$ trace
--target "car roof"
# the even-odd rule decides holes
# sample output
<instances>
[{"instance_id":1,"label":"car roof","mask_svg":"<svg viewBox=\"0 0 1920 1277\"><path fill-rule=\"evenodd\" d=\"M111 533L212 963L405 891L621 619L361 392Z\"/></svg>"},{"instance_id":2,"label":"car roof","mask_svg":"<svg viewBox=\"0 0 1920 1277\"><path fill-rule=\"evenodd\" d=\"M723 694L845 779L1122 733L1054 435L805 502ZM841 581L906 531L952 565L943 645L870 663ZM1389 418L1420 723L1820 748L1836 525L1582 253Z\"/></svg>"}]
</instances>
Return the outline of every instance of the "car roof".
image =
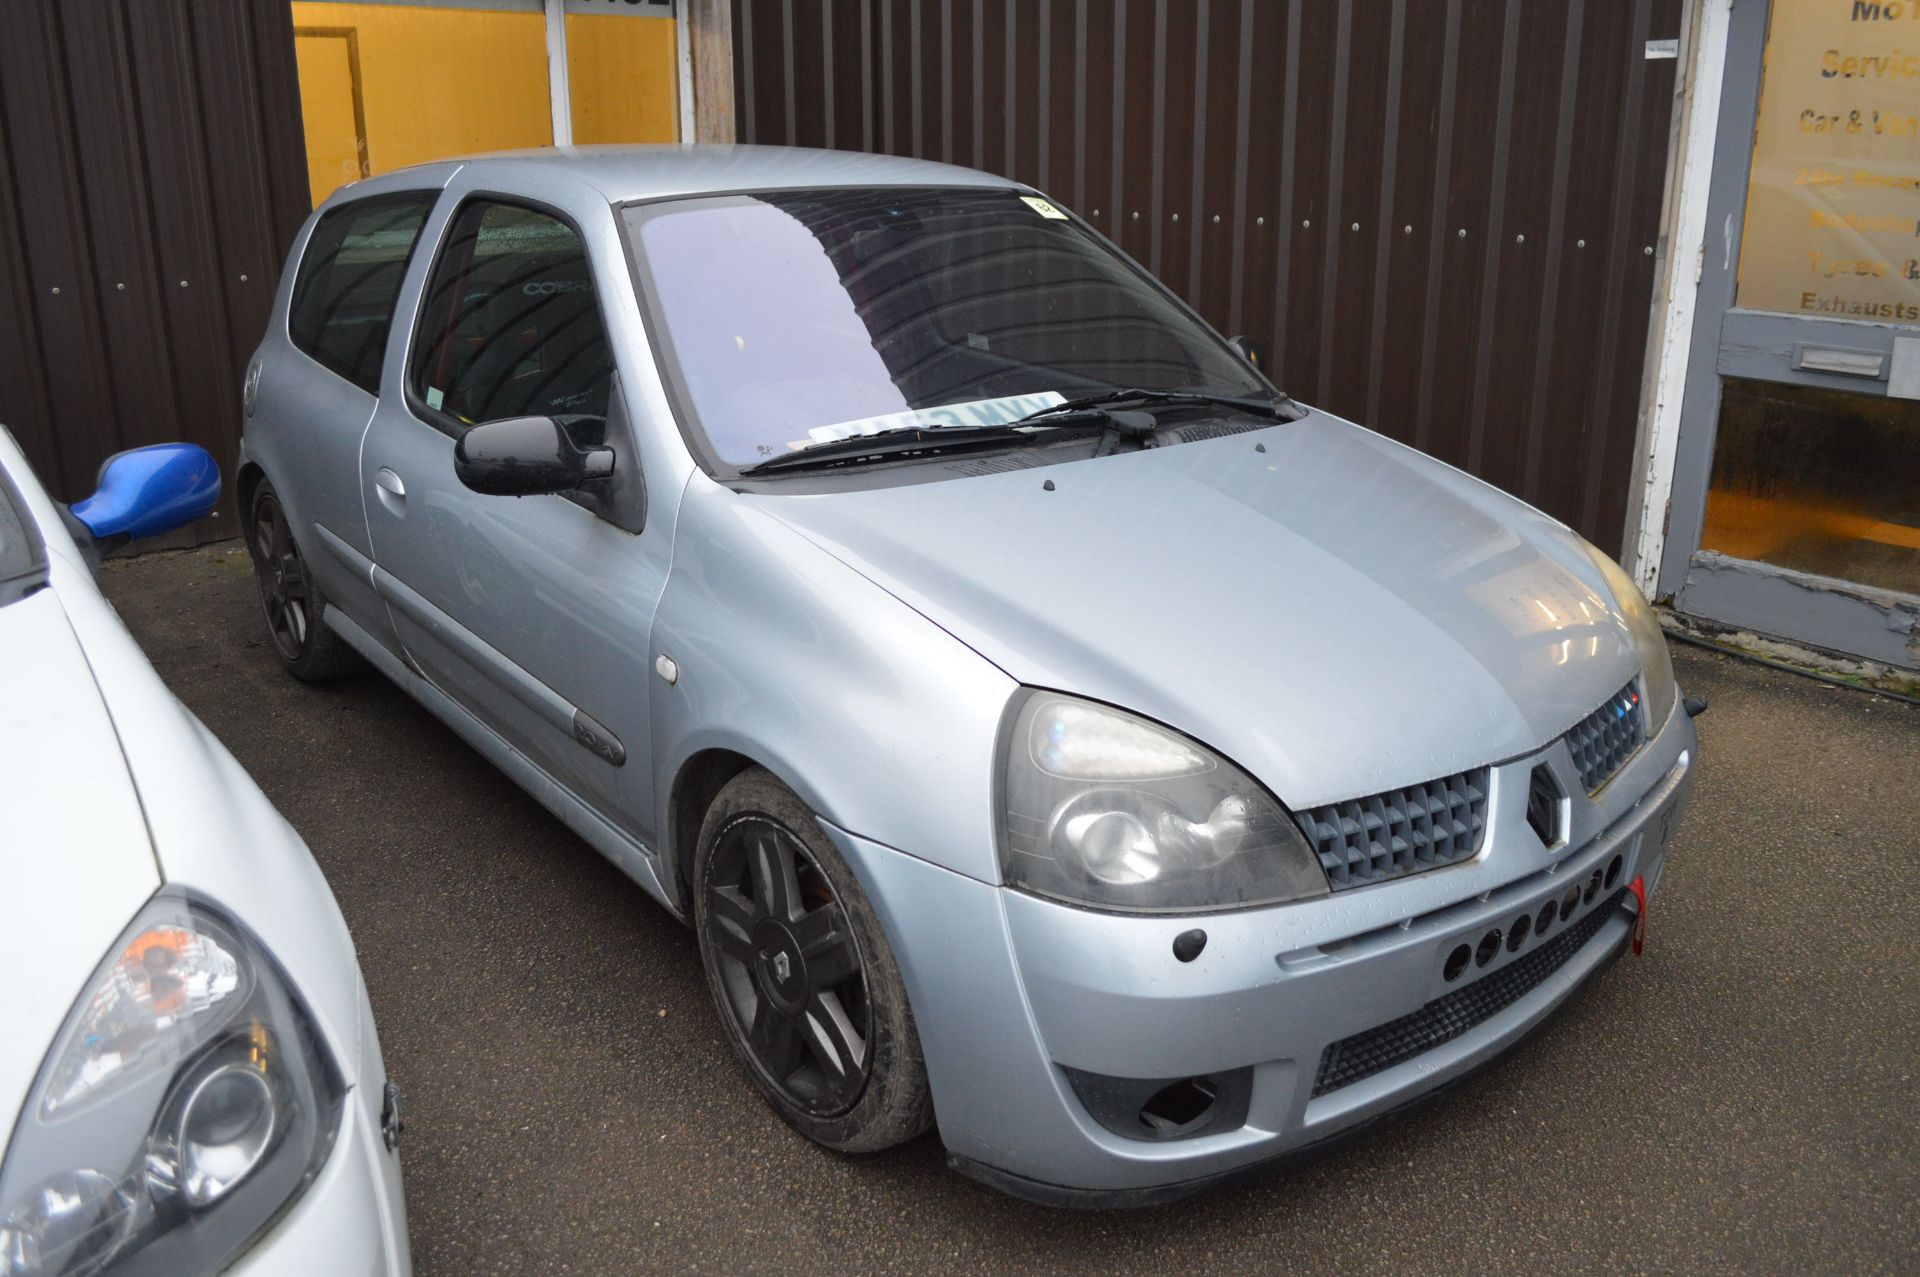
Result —
<instances>
[{"instance_id":1,"label":"car roof","mask_svg":"<svg viewBox=\"0 0 1920 1277\"><path fill-rule=\"evenodd\" d=\"M467 174L511 188L527 188L555 178L592 186L613 203L680 195L776 189L861 186L946 186L1028 188L1009 179L954 165L903 157L796 147L741 145L596 145L555 147L489 153L389 172L369 183L355 183L353 194L373 194L376 187L400 186L429 173L444 182L455 165L484 172Z\"/></svg>"}]
</instances>

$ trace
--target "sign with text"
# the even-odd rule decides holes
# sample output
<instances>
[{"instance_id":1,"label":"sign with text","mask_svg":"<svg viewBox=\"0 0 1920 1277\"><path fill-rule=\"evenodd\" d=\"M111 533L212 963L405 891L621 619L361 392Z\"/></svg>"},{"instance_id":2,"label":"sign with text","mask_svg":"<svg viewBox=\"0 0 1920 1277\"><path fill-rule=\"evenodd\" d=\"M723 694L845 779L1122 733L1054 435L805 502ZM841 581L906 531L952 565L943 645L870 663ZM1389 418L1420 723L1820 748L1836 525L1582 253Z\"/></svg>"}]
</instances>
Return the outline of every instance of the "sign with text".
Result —
<instances>
[{"instance_id":1,"label":"sign with text","mask_svg":"<svg viewBox=\"0 0 1920 1277\"><path fill-rule=\"evenodd\" d=\"M1746 308L1885 323L1920 324L1920 0L1775 0L1771 17L1738 283L1737 305Z\"/></svg>"}]
</instances>

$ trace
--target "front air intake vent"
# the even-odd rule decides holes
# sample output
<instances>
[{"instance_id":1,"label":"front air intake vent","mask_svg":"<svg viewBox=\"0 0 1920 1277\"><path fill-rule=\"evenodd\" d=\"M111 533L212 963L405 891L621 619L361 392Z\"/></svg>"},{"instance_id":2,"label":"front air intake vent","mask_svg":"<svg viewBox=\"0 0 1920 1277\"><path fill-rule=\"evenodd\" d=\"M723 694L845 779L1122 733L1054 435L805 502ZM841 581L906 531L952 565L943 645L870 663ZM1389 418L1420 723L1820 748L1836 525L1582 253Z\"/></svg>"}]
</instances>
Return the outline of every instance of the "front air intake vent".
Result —
<instances>
[{"instance_id":1,"label":"front air intake vent","mask_svg":"<svg viewBox=\"0 0 1920 1277\"><path fill-rule=\"evenodd\" d=\"M1646 740L1646 715L1637 686L1631 682L1570 730L1564 737L1588 794L1594 793L1610 780Z\"/></svg>"},{"instance_id":2,"label":"front air intake vent","mask_svg":"<svg viewBox=\"0 0 1920 1277\"><path fill-rule=\"evenodd\" d=\"M951 472L967 475L984 475L1021 470L1056 462L1059 458L1037 452L1010 452L981 458L967 458L948 462L945 468Z\"/></svg>"},{"instance_id":3,"label":"front air intake vent","mask_svg":"<svg viewBox=\"0 0 1920 1277\"><path fill-rule=\"evenodd\" d=\"M1435 999L1417 1011L1328 1045L1321 1058L1312 1092L1316 1098L1403 1063L1464 1034L1510 1006L1545 981L1592 940L1610 918L1618 914L1626 893L1622 888L1575 924L1521 957L1464 987Z\"/></svg>"},{"instance_id":4,"label":"front air intake vent","mask_svg":"<svg viewBox=\"0 0 1920 1277\"><path fill-rule=\"evenodd\" d=\"M1485 767L1413 786L1297 812L1296 820L1317 854L1333 891L1369 885L1468 860L1479 851L1485 829L1489 770Z\"/></svg>"},{"instance_id":5,"label":"front air intake vent","mask_svg":"<svg viewBox=\"0 0 1920 1277\"><path fill-rule=\"evenodd\" d=\"M1265 420L1251 420L1247 421L1208 422L1185 426L1171 433L1173 441L1188 443L1225 437L1267 428L1273 422Z\"/></svg>"}]
</instances>

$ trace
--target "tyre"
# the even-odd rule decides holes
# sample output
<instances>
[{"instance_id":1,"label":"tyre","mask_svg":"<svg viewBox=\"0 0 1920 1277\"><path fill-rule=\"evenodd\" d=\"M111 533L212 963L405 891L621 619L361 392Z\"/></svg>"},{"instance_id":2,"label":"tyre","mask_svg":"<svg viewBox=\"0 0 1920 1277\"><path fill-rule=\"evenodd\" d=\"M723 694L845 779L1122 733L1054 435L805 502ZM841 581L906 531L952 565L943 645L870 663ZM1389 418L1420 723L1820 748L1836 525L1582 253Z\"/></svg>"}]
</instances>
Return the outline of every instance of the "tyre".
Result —
<instances>
[{"instance_id":1,"label":"tyre","mask_svg":"<svg viewBox=\"0 0 1920 1277\"><path fill-rule=\"evenodd\" d=\"M924 1133L933 1117L924 1061L902 978L877 918L852 872L798 797L763 769L752 768L731 780L717 796L702 825L694 871L695 920L703 965L727 1037L755 1083L784 1120L816 1142L842 1152L873 1152Z\"/></svg>"},{"instance_id":2,"label":"tyre","mask_svg":"<svg viewBox=\"0 0 1920 1277\"><path fill-rule=\"evenodd\" d=\"M248 506L248 542L273 648L286 670L303 681L320 682L357 670L364 663L357 653L321 619L326 602L312 578L294 540L285 512L270 481L261 481Z\"/></svg>"}]
</instances>

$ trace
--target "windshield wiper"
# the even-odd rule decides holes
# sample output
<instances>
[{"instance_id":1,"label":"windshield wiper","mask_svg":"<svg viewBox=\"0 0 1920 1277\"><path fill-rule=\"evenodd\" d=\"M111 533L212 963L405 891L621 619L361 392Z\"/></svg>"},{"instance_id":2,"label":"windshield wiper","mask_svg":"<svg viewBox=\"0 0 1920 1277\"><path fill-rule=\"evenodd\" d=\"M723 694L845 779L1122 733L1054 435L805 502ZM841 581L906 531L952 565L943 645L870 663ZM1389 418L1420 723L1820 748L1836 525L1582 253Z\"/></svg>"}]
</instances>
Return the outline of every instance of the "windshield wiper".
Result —
<instances>
[{"instance_id":1,"label":"windshield wiper","mask_svg":"<svg viewBox=\"0 0 1920 1277\"><path fill-rule=\"evenodd\" d=\"M1196 391L1117 388L1061 402L1010 422L974 427L940 427L906 426L814 444L741 467L737 473L747 477L783 471L827 467L889 457L1003 443L1012 435L1029 436L1043 429L1048 433L1070 430L1100 431L1103 437L1097 456L1110 452L1122 436L1148 444L1158 428L1150 414L1125 407L1197 404L1227 407L1270 420L1296 420L1299 411L1290 400L1269 400Z\"/></svg>"},{"instance_id":2,"label":"windshield wiper","mask_svg":"<svg viewBox=\"0 0 1920 1277\"><path fill-rule=\"evenodd\" d=\"M1229 407L1257 416L1277 421L1297 419L1298 410L1291 401L1229 395L1200 391L1117 388L1067 400L1027 415L1013 424L1031 424L1050 418L1125 406L1144 407L1193 404Z\"/></svg>"},{"instance_id":3,"label":"windshield wiper","mask_svg":"<svg viewBox=\"0 0 1920 1277\"><path fill-rule=\"evenodd\" d=\"M1109 413L1087 411L1083 419L1052 421L1018 421L982 427L903 427L814 444L739 468L738 475L753 476L788 470L825 467L910 454L1006 443L1010 436L1023 437L1069 430L1106 430L1110 427Z\"/></svg>"}]
</instances>

